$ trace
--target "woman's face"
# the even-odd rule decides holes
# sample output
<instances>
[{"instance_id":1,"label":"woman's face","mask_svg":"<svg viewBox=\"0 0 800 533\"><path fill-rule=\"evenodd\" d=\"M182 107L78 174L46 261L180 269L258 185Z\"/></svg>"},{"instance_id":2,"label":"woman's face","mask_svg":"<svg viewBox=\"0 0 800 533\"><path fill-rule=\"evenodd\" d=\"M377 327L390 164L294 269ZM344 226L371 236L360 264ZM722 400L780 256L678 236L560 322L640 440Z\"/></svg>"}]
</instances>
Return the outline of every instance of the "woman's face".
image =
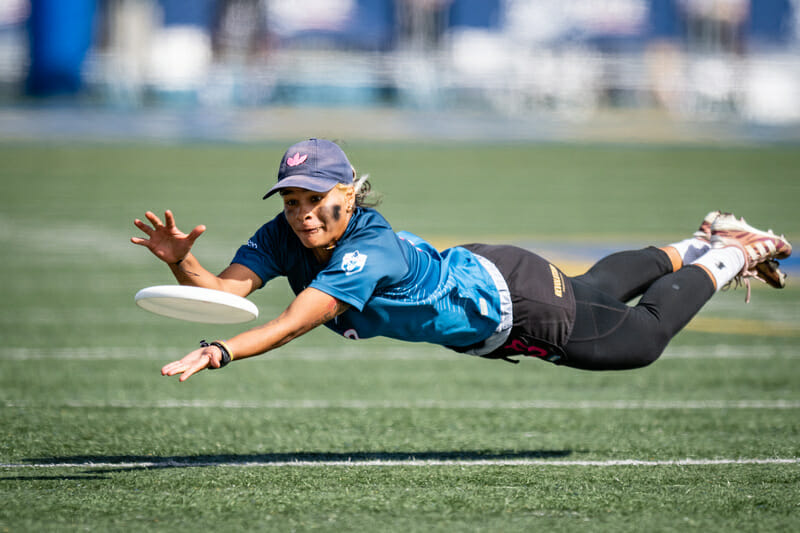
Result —
<instances>
[{"instance_id":1,"label":"woman's face","mask_svg":"<svg viewBox=\"0 0 800 533\"><path fill-rule=\"evenodd\" d=\"M281 189L280 193L284 203L284 212L288 222L305 247L313 249L319 258L325 258L330 256L332 248L341 237L346 229L353 209L354 201L354 189L335 187L327 192L316 192L299 188L289 188Z\"/></svg>"}]
</instances>

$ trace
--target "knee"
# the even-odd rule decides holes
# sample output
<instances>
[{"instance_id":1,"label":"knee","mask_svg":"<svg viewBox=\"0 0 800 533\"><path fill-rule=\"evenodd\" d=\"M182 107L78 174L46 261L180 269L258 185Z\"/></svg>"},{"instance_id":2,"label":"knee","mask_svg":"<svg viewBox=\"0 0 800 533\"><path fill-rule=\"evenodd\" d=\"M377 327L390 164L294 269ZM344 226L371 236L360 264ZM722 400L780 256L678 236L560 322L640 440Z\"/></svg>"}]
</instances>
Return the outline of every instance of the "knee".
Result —
<instances>
[{"instance_id":1,"label":"knee","mask_svg":"<svg viewBox=\"0 0 800 533\"><path fill-rule=\"evenodd\" d=\"M670 340L670 336L660 333L651 333L649 340L632 349L630 360L632 366L629 368L640 368L648 366L660 358L667 346Z\"/></svg>"},{"instance_id":2,"label":"knee","mask_svg":"<svg viewBox=\"0 0 800 533\"><path fill-rule=\"evenodd\" d=\"M660 358L660 357L664 350L636 350L630 360L630 365L628 368L632 369L639 368L643 368L650 365Z\"/></svg>"},{"instance_id":3,"label":"knee","mask_svg":"<svg viewBox=\"0 0 800 533\"><path fill-rule=\"evenodd\" d=\"M613 353L608 353L601 355L595 354L591 357L583 357L568 353L566 357L558 362L558 364L578 369L594 371L625 370L631 370L641 368L648 366L657 360L661 355L663 350L644 347L639 347Z\"/></svg>"}]
</instances>

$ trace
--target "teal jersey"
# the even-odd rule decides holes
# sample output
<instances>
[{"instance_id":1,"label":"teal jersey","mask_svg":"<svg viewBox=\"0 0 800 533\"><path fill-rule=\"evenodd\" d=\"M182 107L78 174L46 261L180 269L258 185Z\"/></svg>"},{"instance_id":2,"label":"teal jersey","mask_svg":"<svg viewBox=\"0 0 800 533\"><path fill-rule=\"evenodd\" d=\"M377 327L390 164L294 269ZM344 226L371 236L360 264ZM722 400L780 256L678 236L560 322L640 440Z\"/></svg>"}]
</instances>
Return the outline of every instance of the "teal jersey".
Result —
<instances>
[{"instance_id":1,"label":"teal jersey","mask_svg":"<svg viewBox=\"0 0 800 533\"><path fill-rule=\"evenodd\" d=\"M232 262L247 266L265 283L278 276L286 276L293 291L297 294L310 286L352 306L347 311L325 325L340 334L353 339L381 336L416 342L426 342L459 348L477 345L510 328L504 306L510 306L505 283L491 263L462 247L455 247L440 252L423 240L407 232L395 233L389 224L376 210L357 207L329 262L320 263L309 249L304 247L281 213L257 230L250 240L238 250Z\"/></svg>"}]
</instances>

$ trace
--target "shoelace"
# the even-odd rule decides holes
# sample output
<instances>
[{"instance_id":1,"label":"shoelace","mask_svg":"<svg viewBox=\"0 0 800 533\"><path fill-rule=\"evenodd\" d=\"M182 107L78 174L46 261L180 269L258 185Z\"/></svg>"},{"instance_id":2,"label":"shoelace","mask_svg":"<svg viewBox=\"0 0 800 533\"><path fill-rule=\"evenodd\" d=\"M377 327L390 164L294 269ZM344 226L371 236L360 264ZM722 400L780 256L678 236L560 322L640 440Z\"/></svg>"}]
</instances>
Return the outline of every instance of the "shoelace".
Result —
<instances>
[{"instance_id":1,"label":"shoelace","mask_svg":"<svg viewBox=\"0 0 800 533\"><path fill-rule=\"evenodd\" d=\"M740 287L740 286L744 285L746 288L746 294L745 303L750 303L751 289L749 277L746 277L743 273L735 277L720 289L723 291L726 291L730 289L733 284L734 291Z\"/></svg>"},{"instance_id":2,"label":"shoelace","mask_svg":"<svg viewBox=\"0 0 800 533\"><path fill-rule=\"evenodd\" d=\"M767 282L758 276L755 265L749 270L743 270L730 281L722 287L723 292L730 289L733 284L734 291L735 290L744 285L746 288L746 296L745 303L749 303L751 295L751 287L750 278L754 278L763 283Z\"/></svg>"}]
</instances>

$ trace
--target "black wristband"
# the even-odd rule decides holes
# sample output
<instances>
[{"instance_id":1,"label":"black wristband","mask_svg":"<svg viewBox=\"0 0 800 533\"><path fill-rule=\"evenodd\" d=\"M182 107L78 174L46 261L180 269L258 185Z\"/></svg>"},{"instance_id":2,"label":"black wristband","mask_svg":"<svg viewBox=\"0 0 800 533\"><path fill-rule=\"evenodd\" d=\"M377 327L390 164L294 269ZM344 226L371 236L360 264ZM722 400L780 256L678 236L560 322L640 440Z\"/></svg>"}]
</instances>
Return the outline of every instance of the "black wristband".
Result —
<instances>
[{"instance_id":1,"label":"black wristband","mask_svg":"<svg viewBox=\"0 0 800 533\"><path fill-rule=\"evenodd\" d=\"M219 348L221 352L220 368L225 366L231 362L231 356L229 352L225 346L221 343L216 341L208 343L204 340L200 340L200 346L202 347L215 346ZM210 370L218 369L210 365L208 368Z\"/></svg>"}]
</instances>

